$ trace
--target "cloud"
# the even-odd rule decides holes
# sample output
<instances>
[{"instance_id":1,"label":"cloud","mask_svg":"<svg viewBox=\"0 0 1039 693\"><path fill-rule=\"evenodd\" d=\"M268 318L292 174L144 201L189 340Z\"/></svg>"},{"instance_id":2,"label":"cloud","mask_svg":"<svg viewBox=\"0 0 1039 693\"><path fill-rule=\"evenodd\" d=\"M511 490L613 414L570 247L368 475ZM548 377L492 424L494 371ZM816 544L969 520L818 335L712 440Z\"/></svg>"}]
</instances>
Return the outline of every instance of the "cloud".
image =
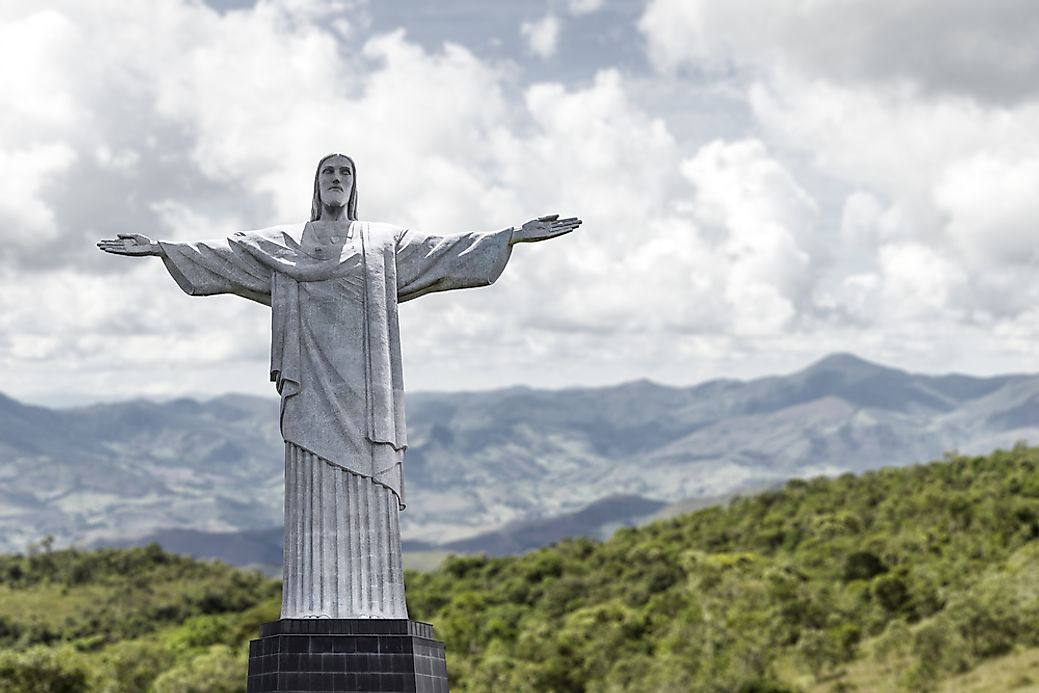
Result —
<instances>
[{"instance_id":1,"label":"cloud","mask_svg":"<svg viewBox=\"0 0 1039 693\"><path fill-rule=\"evenodd\" d=\"M655 64L669 70L684 66L713 69L764 67L786 69L836 82L909 87L917 91L973 97L981 101L1013 104L1039 95L1039 84L1033 77L1039 70L1039 7L1029 0L1003 0L983 4L968 0L915 0L897 3L880 3L858 0L835 3L763 3L747 0L719 3L706 0L652 0L639 22Z\"/></svg>"},{"instance_id":2,"label":"cloud","mask_svg":"<svg viewBox=\"0 0 1039 693\"><path fill-rule=\"evenodd\" d=\"M783 165L769 156L765 145L756 139L734 142L715 141L704 146L694 157L683 162L682 173L696 188L693 210L708 238L715 238L716 255L713 259L727 301L734 334L778 333L799 313L809 307L812 287L825 258L813 236L817 205Z\"/></svg>"},{"instance_id":3,"label":"cloud","mask_svg":"<svg viewBox=\"0 0 1039 693\"><path fill-rule=\"evenodd\" d=\"M886 292L880 250L885 243L908 242L926 245L957 266L959 273L968 278L973 290L942 294L959 305L948 308L970 320L1026 309L1027 298L1039 291L1035 234L1037 173L1039 169L1039 102L1024 102L1012 108L984 106L972 100L946 96L922 97L915 93L858 86L846 87L784 72L761 78L747 92L753 112L766 137L810 157L818 171L852 189L844 206L843 232L858 243L856 253L869 253L882 281L878 288ZM909 285L892 278L892 286L907 289Z\"/></svg>"},{"instance_id":4,"label":"cloud","mask_svg":"<svg viewBox=\"0 0 1039 693\"><path fill-rule=\"evenodd\" d=\"M943 230L968 266L982 270L994 267L1013 265L1037 266L1039 260L1039 156L1022 152L1012 155L997 155L983 151L969 158L955 161L947 167L933 189L933 199L936 209L947 220Z\"/></svg>"},{"instance_id":5,"label":"cloud","mask_svg":"<svg viewBox=\"0 0 1039 693\"><path fill-rule=\"evenodd\" d=\"M550 14L537 21L526 21L521 24L520 33L527 41L528 49L534 54L541 58L546 59L555 55L559 38L561 23L554 15Z\"/></svg>"},{"instance_id":6,"label":"cloud","mask_svg":"<svg viewBox=\"0 0 1039 693\"><path fill-rule=\"evenodd\" d=\"M567 8L570 14L575 16L579 16L593 13L603 8L604 0L567 0Z\"/></svg>"},{"instance_id":7,"label":"cloud","mask_svg":"<svg viewBox=\"0 0 1039 693\"><path fill-rule=\"evenodd\" d=\"M695 223L668 214L671 196L682 192L675 141L663 123L636 106L618 72L604 71L582 89L547 83L516 90L507 67L488 63L453 43L430 53L395 31L352 44L307 13L295 14L272 2L221 15L193 3L167 3L160 10L165 31L152 35L133 30L151 20L150 9L115 2L85 10L76 5L43 10L54 30L52 40L103 35L102 26L113 25L95 62L81 68L75 51L39 49L40 73L69 76L61 91L70 108L90 115L89 123L43 122L22 111L1 142L63 142L36 153L38 209L23 205L20 213L51 219L48 253L31 243L22 245L0 268L19 291L0 296L9 336L0 347L0 357L16 391L61 387L110 393L143 388L154 394L194 387L257 390L266 381L264 309L233 298L197 299L183 297L156 262L103 256L92 245L97 238L128 230L179 240L222 236L239 229L297 220L308 212L313 163L326 151L346 150L358 159L361 215L440 232L501 228L550 211L583 215L588 223L578 234L540 247L523 247L496 289L429 298L405 311L405 347L419 384L483 382L474 370L456 374L457 364L481 360L500 384L522 379L527 368L546 378L543 354L552 352L558 379L595 342L620 329L632 335L602 350L604 358L625 364L630 347L645 350L640 329L687 329L714 321L703 300L713 285L701 277L686 297L689 268L667 262L678 256L706 269L711 252L700 252ZM112 78L76 79L78 69ZM21 368L30 353L41 356L32 368ZM167 381L155 375L175 370L181 374Z\"/></svg>"},{"instance_id":8,"label":"cloud","mask_svg":"<svg viewBox=\"0 0 1039 693\"><path fill-rule=\"evenodd\" d=\"M745 22L750 3L652 1L640 20L652 61L664 73L686 70L742 87L759 137L774 147L804 159L838 202L828 216L845 243L834 247L830 273L814 285L814 314L827 315L831 329L842 321L894 338L911 323L952 332L977 324L1007 324L1022 319L1039 293L1035 236L1037 170L1039 166L1039 93L1031 76L1039 65L1039 45L1032 39L1039 24L1039 11L1033 3L1011 1L986 4L925 0L880 6L865 2L752 5L759 21Z\"/></svg>"},{"instance_id":9,"label":"cloud","mask_svg":"<svg viewBox=\"0 0 1039 693\"><path fill-rule=\"evenodd\" d=\"M569 237L519 248L494 288L429 297L401 309L410 389L594 383L639 377L686 382L725 373L751 375L813 359L825 350L867 349L874 358L957 358L935 335L952 335L986 354L1025 358L1027 335L1039 336L1031 228L1039 151L1039 106L1027 99L998 106L945 88L916 86L877 77L840 81L786 59L768 65L765 48L729 53L745 29L720 23L724 9L696 16L711 36L705 55L736 70L700 87L698 99L726 114L735 93L751 120L725 133L688 127L685 102L659 111L640 77L607 68L573 81L529 83L516 62L498 62L452 42L425 49L401 31L369 35L356 4L284 0L222 13L187 0L148 5L99 0L90 4L62 2L2 9L0 56L26 66L0 75L9 107L0 114L0 165L14 174L0 182L0 365L14 394L64 390L115 394L239 390L266 392L268 310L232 297L184 297L156 261L106 257L92 246L97 238L128 230L182 241L303 219L308 211L314 163L327 151L344 150L358 159L361 215L436 233L501 228L545 213L577 214L586 224ZM684 96L685 81L666 85Z\"/></svg>"},{"instance_id":10,"label":"cloud","mask_svg":"<svg viewBox=\"0 0 1039 693\"><path fill-rule=\"evenodd\" d=\"M20 247L28 247L37 252L41 243L52 241L58 235L53 212L41 199L46 183L56 175L67 171L76 160L76 153L68 145L61 143L35 145L10 151L0 150L0 170L5 171L0 181L0 225L9 229L4 239Z\"/></svg>"}]
</instances>

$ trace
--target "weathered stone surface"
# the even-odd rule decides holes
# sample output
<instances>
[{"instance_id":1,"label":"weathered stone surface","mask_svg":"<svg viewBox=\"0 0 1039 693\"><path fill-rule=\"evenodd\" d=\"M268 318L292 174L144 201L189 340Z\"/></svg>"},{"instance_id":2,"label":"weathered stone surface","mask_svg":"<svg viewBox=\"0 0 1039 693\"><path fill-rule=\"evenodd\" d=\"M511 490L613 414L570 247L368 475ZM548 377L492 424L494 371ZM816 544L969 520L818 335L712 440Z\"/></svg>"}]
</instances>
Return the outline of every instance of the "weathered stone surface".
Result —
<instances>
[{"instance_id":1,"label":"weathered stone surface","mask_svg":"<svg viewBox=\"0 0 1039 693\"><path fill-rule=\"evenodd\" d=\"M98 242L102 251L129 256L159 256L180 288L193 297L231 293L272 307L271 377L281 398L281 432L287 446L283 617L405 618L398 513L404 507L403 458L407 443L397 304L432 292L490 285L506 267L513 244L547 239L573 231L582 222L551 215L500 231L442 236L357 219L356 164L343 154L331 154L318 162L309 222L238 233L227 238L189 243L156 241L136 233Z\"/></svg>"}]
</instances>

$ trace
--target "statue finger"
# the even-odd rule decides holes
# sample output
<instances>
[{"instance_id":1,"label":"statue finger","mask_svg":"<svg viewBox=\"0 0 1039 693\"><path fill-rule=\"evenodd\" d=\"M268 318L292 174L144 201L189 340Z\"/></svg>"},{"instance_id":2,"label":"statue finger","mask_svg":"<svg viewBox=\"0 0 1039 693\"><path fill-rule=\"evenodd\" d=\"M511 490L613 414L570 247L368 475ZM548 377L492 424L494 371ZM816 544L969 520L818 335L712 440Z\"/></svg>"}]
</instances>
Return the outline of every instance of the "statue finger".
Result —
<instances>
[{"instance_id":1,"label":"statue finger","mask_svg":"<svg viewBox=\"0 0 1039 693\"><path fill-rule=\"evenodd\" d=\"M553 214L540 217L535 221L543 222L552 221L558 219L559 214Z\"/></svg>"}]
</instances>

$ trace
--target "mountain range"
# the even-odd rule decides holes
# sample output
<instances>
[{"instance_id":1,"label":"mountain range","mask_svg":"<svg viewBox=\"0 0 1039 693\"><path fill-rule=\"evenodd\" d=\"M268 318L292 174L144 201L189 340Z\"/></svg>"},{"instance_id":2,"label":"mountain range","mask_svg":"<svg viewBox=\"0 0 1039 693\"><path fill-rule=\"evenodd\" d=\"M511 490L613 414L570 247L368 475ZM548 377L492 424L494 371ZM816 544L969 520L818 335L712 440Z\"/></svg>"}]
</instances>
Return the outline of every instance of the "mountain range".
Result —
<instances>
[{"instance_id":1,"label":"mountain range","mask_svg":"<svg viewBox=\"0 0 1039 693\"><path fill-rule=\"evenodd\" d=\"M850 354L834 354L796 373L749 380L717 380L690 387L670 387L643 380L611 387L544 390L519 387L483 392L409 394L407 402L410 446L406 458L408 506L401 519L407 547L500 553L521 551L573 534L604 536L617 526L640 523L676 507L694 507L708 499L764 488L788 478L838 474L929 461L950 450L977 454L1039 437L1039 374L986 377L915 374L865 361ZM202 546L237 562L264 562L276 555L282 504L282 444L277 427L278 401L234 394L203 401L181 399L160 403L143 400L55 409L26 405L0 394L0 550L15 551L50 534L58 545L158 541L189 553Z\"/></svg>"}]
</instances>

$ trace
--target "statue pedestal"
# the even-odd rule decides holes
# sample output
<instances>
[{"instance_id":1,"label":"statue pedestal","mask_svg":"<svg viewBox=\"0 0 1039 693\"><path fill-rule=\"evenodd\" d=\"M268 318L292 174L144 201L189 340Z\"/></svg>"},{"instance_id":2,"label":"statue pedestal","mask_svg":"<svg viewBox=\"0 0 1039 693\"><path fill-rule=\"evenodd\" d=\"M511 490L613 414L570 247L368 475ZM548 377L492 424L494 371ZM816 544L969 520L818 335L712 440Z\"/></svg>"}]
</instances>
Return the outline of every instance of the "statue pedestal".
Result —
<instances>
[{"instance_id":1,"label":"statue pedestal","mask_svg":"<svg viewBox=\"0 0 1039 693\"><path fill-rule=\"evenodd\" d=\"M299 691L309 693L338 692L449 693L444 644L434 639L432 625L404 619L282 619L261 625L259 639L250 641L247 693Z\"/></svg>"}]
</instances>

